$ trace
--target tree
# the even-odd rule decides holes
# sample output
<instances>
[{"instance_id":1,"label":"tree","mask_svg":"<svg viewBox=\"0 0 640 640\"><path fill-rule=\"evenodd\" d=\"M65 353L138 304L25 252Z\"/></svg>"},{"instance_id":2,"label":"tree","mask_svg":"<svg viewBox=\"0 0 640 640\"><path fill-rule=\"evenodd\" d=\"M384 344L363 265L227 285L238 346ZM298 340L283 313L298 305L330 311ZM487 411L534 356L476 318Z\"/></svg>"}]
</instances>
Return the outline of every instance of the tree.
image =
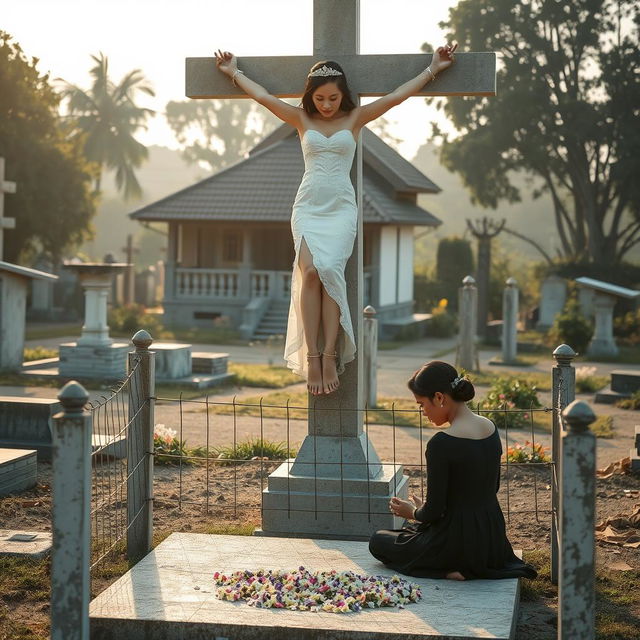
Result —
<instances>
[{"instance_id":1,"label":"tree","mask_svg":"<svg viewBox=\"0 0 640 640\"><path fill-rule=\"evenodd\" d=\"M108 59L101 51L98 56L91 56L96 64L90 71L93 81L91 88L86 91L63 80L63 96L67 101L71 138L82 138L85 157L100 167L95 188L100 191L102 169L115 170L116 187L122 191L125 198L139 197L142 191L134 171L148 156L147 148L135 139L134 134L140 129L144 129L149 116L155 114L153 110L135 105L136 94L141 92L154 97L154 92L139 69L135 69L126 74L117 85L109 78Z\"/></svg>"},{"instance_id":2,"label":"tree","mask_svg":"<svg viewBox=\"0 0 640 640\"><path fill-rule=\"evenodd\" d=\"M28 60L21 48L8 33L0 31L0 155L6 159L6 178L17 183L17 193L5 197L5 215L16 218L16 228L4 235L4 255L6 260L16 262L33 252L43 250L57 262L68 246L80 243L88 234L90 220L96 209L91 193L91 169L82 155L80 147L76 142L66 140L58 116L59 96L50 85L48 76L38 74L36 57Z\"/></svg>"},{"instance_id":3,"label":"tree","mask_svg":"<svg viewBox=\"0 0 640 640\"><path fill-rule=\"evenodd\" d=\"M190 163L204 162L211 170L218 170L235 162L244 157L255 144L266 134L273 130L280 121L267 111L259 110L249 101L227 100L191 100L189 101L171 101L166 106L166 118L178 141L183 147L183 157ZM252 126L248 128L247 123L252 121Z\"/></svg>"},{"instance_id":4,"label":"tree","mask_svg":"<svg viewBox=\"0 0 640 640\"><path fill-rule=\"evenodd\" d=\"M449 12L449 20L439 25L469 50L495 50L500 54L497 97L449 100L442 105L460 135L453 138L436 131L443 139L441 159L450 170L460 172L476 204L495 208L499 200L520 201L521 193L510 181L510 172L525 172L538 183L534 198L547 191L552 198L555 221L564 259L611 265L620 264L629 250L640 242L640 161L637 150L640 146L640 88L638 34L640 19L631 0L519 0L463 0Z\"/></svg>"}]
</instances>

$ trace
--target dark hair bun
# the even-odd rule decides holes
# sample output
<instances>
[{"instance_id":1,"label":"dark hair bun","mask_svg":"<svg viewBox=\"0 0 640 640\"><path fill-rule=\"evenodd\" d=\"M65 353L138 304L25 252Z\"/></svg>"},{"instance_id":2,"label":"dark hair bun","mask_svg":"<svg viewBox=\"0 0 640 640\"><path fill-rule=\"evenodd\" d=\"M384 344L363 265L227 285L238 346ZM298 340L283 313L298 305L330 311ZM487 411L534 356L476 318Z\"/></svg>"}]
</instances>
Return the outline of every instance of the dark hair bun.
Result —
<instances>
[{"instance_id":1,"label":"dark hair bun","mask_svg":"<svg viewBox=\"0 0 640 640\"><path fill-rule=\"evenodd\" d=\"M461 402L467 402L473 399L475 395L475 389L473 384L465 378L461 378L452 390L451 396L454 401Z\"/></svg>"}]
</instances>

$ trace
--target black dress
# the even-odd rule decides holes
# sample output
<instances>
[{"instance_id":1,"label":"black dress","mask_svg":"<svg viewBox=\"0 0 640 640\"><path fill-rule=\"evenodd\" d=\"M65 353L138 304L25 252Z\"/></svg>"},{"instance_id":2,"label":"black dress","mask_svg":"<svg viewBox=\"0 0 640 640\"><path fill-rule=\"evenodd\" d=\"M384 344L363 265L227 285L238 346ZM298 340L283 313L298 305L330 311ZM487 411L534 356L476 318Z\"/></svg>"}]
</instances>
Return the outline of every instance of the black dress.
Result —
<instances>
[{"instance_id":1,"label":"black dress","mask_svg":"<svg viewBox=\"0 0 640 640\"><path fill-rule=\"evenodd\" d=\"M370 538L369 548L373 556L391 568L404 574L417 577L444 578L448 572L458 571L467 579L481 578L488 579L525 577L534 579L537 574L534 568L520 560L515 554L506 536L505 522L496 494L499 487L502 446L498 430L494 429L491 435L479 440L455 437L443 432L436 433L429 441L426 449L427 477L427 500L416 512L417 525L407 526L400 530L380 530Z\"/></svg>"}]
</instances>

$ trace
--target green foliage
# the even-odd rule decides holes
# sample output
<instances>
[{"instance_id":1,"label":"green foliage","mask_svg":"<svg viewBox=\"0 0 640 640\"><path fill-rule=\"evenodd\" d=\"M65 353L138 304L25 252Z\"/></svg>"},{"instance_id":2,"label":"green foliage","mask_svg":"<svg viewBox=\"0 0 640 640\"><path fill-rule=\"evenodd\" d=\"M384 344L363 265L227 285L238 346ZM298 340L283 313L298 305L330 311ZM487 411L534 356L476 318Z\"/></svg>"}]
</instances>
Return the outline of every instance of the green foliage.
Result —
<instances>
[{"instance_id":1,"label":"green foliage","mask_svg":"<svg viewBox=\"0 0 640 640\"><path fill-rule=\"evenodd\" d=\"M189 458L190 452L186 446L186 442L178 439L176 431L165 427L163 424L156 424L154 430L154 464L159 465L176 465L180 464L182 459L182 464L194 464L193 459Z\"/></svg>"},{"instance_id":2,"label":"green foliage","mask_svg":"<svg viewBox=\"0 0 640 640\"><path fill-rule=\"evenodd\" d=\"M150 332L153 338L157 338L161 332L161 324L157 317L147 314L144 305L131 303L110 309L108 315L108 326L115 332L123 333L132 336L137 330L144 329Z\"/></svg>"},{"instance_id":3,"label":"green foliage","mask_svg":"<svg viewBox=\"0 0 640 640\"><path fill-rule=\"evenodd\" d=\"M546 447L539 443L534 443L526 441L524 445L516 443L508 447L507 451L503 456L507 462L520 464L525 463L543 463L550 462L551 458L548 454L549 447Z\"/></svg>"},{"instance_id":4,"label":"green foliage","mask_svg":"<svg viewBox=\"0 0 640 640\"><path fill-rule=\"evenodd\" d=\"M475 269L472 248L469 240L454 236L441 239L438 244L436 268L436 280L441 286L441 297L448 299L450 308L455 312L458 307L458 290L462 285L463 278L474 273Z\"/></svg>"},{"instance_id":5,"label":"green foliage","mask_svg":"<svg viewBox=\"0 0 640 640\"><path fill-rule=\"evenodd\" d=\"M38 346L33 348L25 348L24 350L23 361L25 362L58 357L58 349L50 349L42 346Z\"/></svg>"},{"instance_id":6,"label":"green foliage","mask_svg":"<svg viewBox=\"0 0 640 640\"><path fill-rule=\"evenodd\" d=\"M530 409L536 409L542 406L538 398L537 387L525 380L520 380L514 377L501 376L492 382L487 396L479 405L481 414L493 421L499 428L503 428L507 425L512 428L523 428L530 425ZM487 411L495 408L497 411Z\"/></svg>"},{"instance_id":7,"label":"green foliage","mask_svg":"<svg viewBox=\"0 0 640 640\"><path fill-rule=\"evenodd\" d=\"M286 367L274 366L263 364L230 363L228 368L229 372L235 374L235 383L239 386L274 388L280 388L301 382L303 380Z\"/></svg>"},{"instance_id":8,"label":"green foliage","mask_svg":"<svg viewBox=\"0 0 640 640\"><path fill-rule=\"evenodd\" d=\"M285 460L289 458L295 458L297 452L293 449L287 448L286 442L276 442L256 438L247 440L234 445L217 447L213 449L214 455L220 461L220 464L238 464L244 461L257 460Z\"/></svg>"},{"instance_id":9,"label":"green foliage","mask_svg":"<svg viewBox=\"0 0 640 640\"><path fill-rule=\"evenodd\" d=\"M557 344L564 343L570 346L579 354L584 353L588 345L593 333L593 328L591 324L581 312L578 300L574 298L569 298L562 313L557 315L549 332L549 335L552 342Z\"/></svg>"},{"instance_id":10,"label":"green foliage","mask_svg":"<svg viewBox=\"0 0 640 640\"><path fill-rule=\"evenodd\" d=\"M439 101L456 130L453 136L436 129L435 136L442 139L441 160L446 167L461 174L475 204L495 208L499 201L518 202L523 197L511 178L522 171L531 175L532 195L550 194L560 251L565 257L609 265L618 264L640 240L640 182L634 177L640 174L640 129L637 125L640 55L637 24L631 22L637 11L634 0L576 0L572 2L514 2L510 0L463 0L449 10L449 19L440 26L447 30L446 39L464 43L468 51L501 51L497 85L509 89L491 97Z\"/></svg>"},{"instance_id":11,"label":"green foliage","mask_svg":"<svg viewBox=\"0 0 640 640\"><path fill-rule=\"evenodd\" d=\"M449 312L448 307L447 300L443 298L440 300L439 304L432 309L432 317L429 322L428 327L428 335L436 337L449 337L455 334L457 330L457 317L453 314Z\"/></svg>"},{"instance_id":12,"label":"green foliage","mask_svg":"<svg viewBox=\"0 0 640 640\"><path fill-rule=\"evenodd\" d=\"M576 392L581 393L592 393L598 391L606 385L608 381L607 377L595 375L596 371L596 367L581 366L575 369L576 383Z\"/></svg>"},{"instance_id":13,"label":"green foliage","mask_svg":"<svg viewBox=\"0 0 640 640\"><path fill-rule=\"evenodd\" d=\"M620 400L616 402L616 406L623 409L632 410L636 410L640 409L640 391L636 391L628 398Z\"/></svg>"},{"instance_id":14,"label":"green foliage","mask_svg":"<svg viewBox=\"0 0 640 640\"><path fill-rule=\"evenodd\" d=\"M85 157L99 167L95 190L100 190L100 174L103 168L115 171L116 187L123 192L125 198L142 196L142 191L134 172L148 156L147 148L136 140L134 135L138 129L145 128L146 119L155 112L135 105L136 93L141 92L151 96L156 95L139 69L129 71L117 85L110 79L108 73L108 58L102 53L91 56L96 65L89 70L94 82L87 91L66 82L62 94L66 100L69 116L68 126L72 139L81 141Z\"/></svg>"},{"instance_id":15,"label":"green foliage","mask_svg":"<svg viewBox=\"0 0 640 640\"><path fill-rule=\"evenodd\" d=\"M225 100L206 101L202 100L190 100L185 102L172 101L166 104L166 119L178 141L183 148L182 157L191 164L204 162L213 170L218 170L233 163L246 156L256 143L277 126L278 122L274 116L264 110L259 110L251 101ZM246 131L247 122L254 122L254 129Z\"/></svg>"},{"instance_id":16,"label":"green foliage","mask_svg":"<svg viewBox=\"0 0 640 640\"><path fill-rule=\"evenodd\" d=\"M623 342L629 345L640 345L640 309L628 312L625 314L614 319L614 334L616 337L621 338Z\"/></svg>"},{"instance_id":17,"label":"green foliage","mask_svg":"<svg viewBox=\"0 0 640 640\"><path fill-rule=\"evenodd\" d=\"M51 86L47 75L39 75L36 58L28 59L18 44L13 42L10 35L0 30L0 155L6 160L5 179L17 182L17 193L5 197L5 216L17 218L19 222L14 229L5 234L4 259L10 262L18 262L42 250L57 262L68 247L80 243L89 236L89 223L95 212L95 204L91 191L92 169L82 155L79 142L67 140L57 114L59 97Z\"/></svg>"}]
</instances>

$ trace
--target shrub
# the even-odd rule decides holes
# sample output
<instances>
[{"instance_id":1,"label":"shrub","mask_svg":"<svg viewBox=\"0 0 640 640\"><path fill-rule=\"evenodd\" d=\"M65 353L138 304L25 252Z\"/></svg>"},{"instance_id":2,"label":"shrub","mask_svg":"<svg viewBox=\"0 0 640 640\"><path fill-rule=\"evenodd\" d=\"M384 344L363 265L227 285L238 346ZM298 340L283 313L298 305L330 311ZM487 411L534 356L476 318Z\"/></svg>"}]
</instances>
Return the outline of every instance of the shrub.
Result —
<instances>
[{"instance_id":1,"label":"shrub","mask_svg":"<svg viewBox=\"0 0 640 640\"><path fill-rule=\"evenodd\" d=\"M114 331L132 335L137 331L141 329L145 329L151 333L152 337L157 338L161 330L161 323L156 317L146 313L146 309L143 305L135 304L128 304L113 308L109 311L108 318L108 326Z\"/></svg>"},{"instance_id":2,"label":"shrub","mask_svg":"<svg viewBox=\"0 0 640 640\"><path fill-rule=\"evenodd\" d=\"M624 409L636 410L640 409L640 391L636 391L628 398L620 400L615 405Z\"/></svg>"},{"instance_id":3,"label":"shrub","mask_svg":"<svg viewBox=\"0 0 640 640\"><path fill-rule=\"evenodd\" d=\"M595 376L596 367L581 366L575 369L576 381L576 391L579 393L591 393L597 391L602 388L607 384L607 378L603 376Z\"/></svg>"},{"instance_id":4,"label":"shrub","mask_svg":"<svg viewBox=\"0 0 640 640\"><path fill-rule=\"evenodd\" d=\"M551 328L549 334L554 343L564 343L570 346L578 353L584 353L588 345L593 333L593 327L586 317L581 313L578 300L574 298L568 300L562 313L557 315Z\"/></svg>"},{"instance_id":5,"label":"shrub","mask_svg":"<svg viewBox=\"0 0 640 640\"><path fill-rule=\"evenodd\" d=\"M462 285L463 278L474 273L474 261L470 240L458 237L449 237L440 239L437 251L436 282L441 283L445 292L452 297L452 309L457 311L457 291Z\"/></svg>"},{"instance_id":6,"label":"shrub","mask_svg":"<svg viewBox=\"0 0 640 640\"><path fill-rule=\"evenodd\" d=\"M549 462L551 457L546 454L550 447L545 447L539 443L535 445L527 440L524 445L516 443L508 448L506 453L503 457L508 463L542 463Z\"/></svg>"},{"instance_id":7,"label":"shrub","mask_svg":"<svg viewBox=\"0 0 640 640\"><path fill-rule=\"evenodd\" d=\"M614 319L614 335L619 338L625 343L631 345L636 345L640 344L640 309L627 313Z\"/></svg>"},{"instance_id":8,"label":"shrub","mask_svg":"<svg viewBox=\"0 0 640 640\"><path fill-rule=\"evenodd\" d=\"M523 428L529 424L530 417L529 410L541 407L537 392L537 386L528 382L506 377L500 377L492 383L486 398L479 405L480 412L491 420L499 427L505 427L507 423L511 428ZM495 411L487 411L495 408Z\"/></svg>"},{"instance_id":9,"label":"shrub","mask_svg":"<svg viewBox=\"0 0 640 640\"><path fill-rule=\"evenodd\" d=\"M58 357L58 349L52 349L41 346L37 346L33 348L25 348L23 354L23 361L25 362Z\"/></svg>"},{"instance_id":10,"label":"shrub","mask_svg":"<svg viewBox=\"0 0 640 640\"><path fill-rule=\"evenodd\" d=\"M456 316L448 312L448 299L442 298L438 303L438 305L432 308L432 317L429 322L428 327L428 335L436 337L449 337L455 334L457 327L457 320Z\"/></svg>"}]
</instances>

